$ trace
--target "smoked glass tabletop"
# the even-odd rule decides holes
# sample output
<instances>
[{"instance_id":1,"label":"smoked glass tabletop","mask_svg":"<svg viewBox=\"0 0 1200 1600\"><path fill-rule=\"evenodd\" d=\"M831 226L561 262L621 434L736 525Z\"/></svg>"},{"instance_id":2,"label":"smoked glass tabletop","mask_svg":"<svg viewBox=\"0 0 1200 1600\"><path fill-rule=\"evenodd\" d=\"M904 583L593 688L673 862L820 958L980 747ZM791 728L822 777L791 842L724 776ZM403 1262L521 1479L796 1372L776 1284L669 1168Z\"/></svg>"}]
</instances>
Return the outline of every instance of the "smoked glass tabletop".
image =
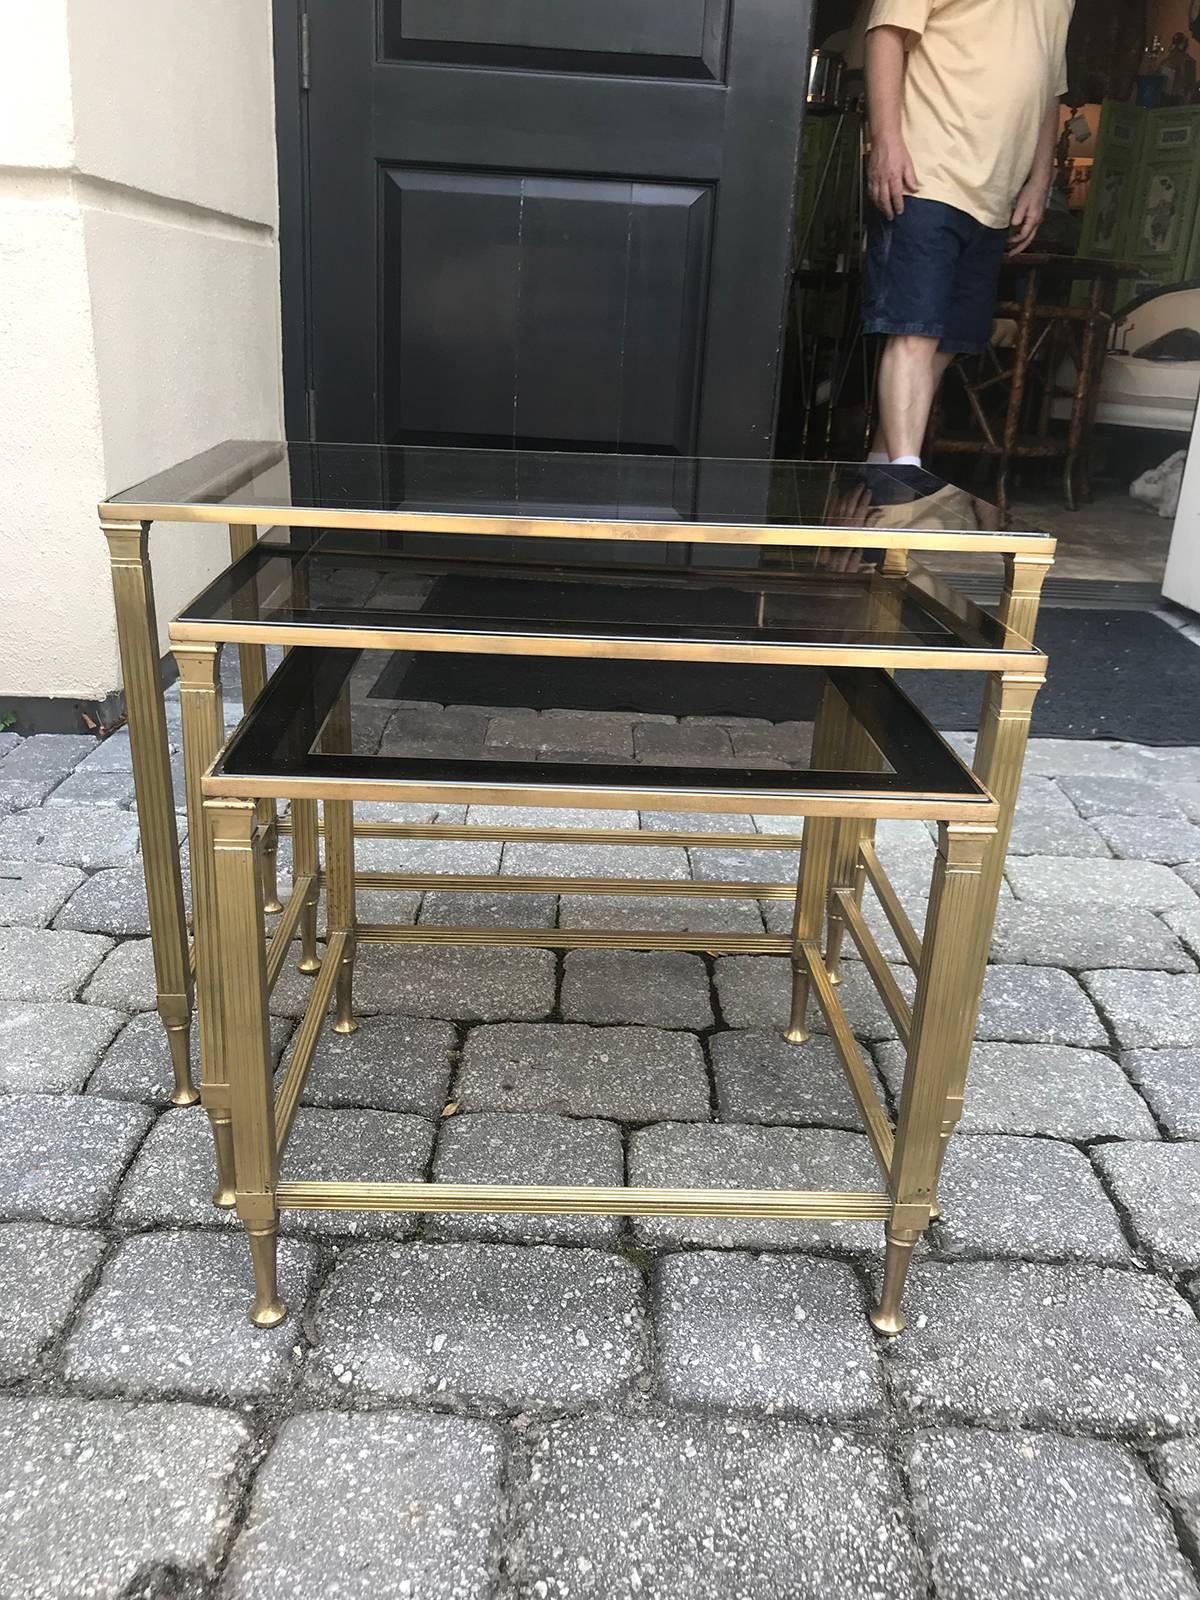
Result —
<instances>
[{"instance_id":1,"label":"smoked glass tabletop","mask_svg":"<svg viewBox=\"0 0 1200 1600\"><path fill-rule=\"evenodd\" d=\"M814 462L432 447L230 441L111 497L101 508L103 515L154 520L423 529L581 537L601 524L631 540L810 543L823 533L842 546L860 542L899 546L944 549L1053 549L1053 541L1041 533L1004 530L997 508L920 468Z\"/></svg>"},{"instance_id":2,"label":"smoked glass tabletop","mask_svg":"<svg viewBox=\"0 0 1200 1600\"><path fill-rule=\"evenodd\" d=\"M683 812L691 794L735 791L751 798L729 809L753 810L754 800L805 793L947 796L986 808L991 802L969 771L885 671L799 668L785 675L754 665L705 669L679 663L586 661L557 664L552 685L536 662L330 648L291 650L213 769L217 778L294 782L298 779L368 781L499 790L509 786L676 793ZM824 696L840 695L866 738L844 745L831 760L814 757L813 728Z\"/></svg>"},{"instance_id":3,"label":"smoked glass tabletop","mask_svg":"<svg viewBox=\"0 0 1200 1600\"><path fill-rule=\"evenodd\" d=\"M851 661L856 651L888 652L886 665L931 664L915 659L933 653L941 665L995 666L997 655L1037 655L996 620L926 575L909 581L882 577L864 550L855 573L832 570L828 553L815 548L777 551L708 545L693 547L630 546L616 541L556 542L552 561L544 544L419 534L385 539L371 533L338 532L263 539L184 608L171 630L174 638L269 641L277 633L288 643L373 643L380 631L403 633L414 648L452 648L455 635L481 653L527 649L539 655L673 650L678 654L728 658L733 651L782 662L809 647L834 649Z\"/></svg>"}]
</instances>

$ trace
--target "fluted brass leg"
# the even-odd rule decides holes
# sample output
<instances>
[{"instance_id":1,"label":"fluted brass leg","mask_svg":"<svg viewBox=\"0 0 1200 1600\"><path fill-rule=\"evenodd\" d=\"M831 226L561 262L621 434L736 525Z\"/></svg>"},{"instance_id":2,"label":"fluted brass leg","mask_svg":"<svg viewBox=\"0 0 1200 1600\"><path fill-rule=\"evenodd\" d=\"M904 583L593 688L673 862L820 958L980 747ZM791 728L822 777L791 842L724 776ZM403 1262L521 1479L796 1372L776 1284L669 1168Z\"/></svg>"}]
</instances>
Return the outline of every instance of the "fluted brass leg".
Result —
<instances>
[{"instance_id":1,"label":"fluted brass leg","mask_svg":"<svg viewBox=\"0 0 1200 1600\"><path fill-rule=\"evenodd\" d=\"M172 1102L180 1106L196 1100L191 1078L188 1043L193 990L165 712L162 691L157 623L148 545L150 523L102 520L101 526L108 542L116 621L126 703L151 934L158 1011L168 1035L175 1085Z\"/></svg>"},{"instance_id":2,"label":"fluted brass leg","mask_svg":"<svg viewBox=\"0 0 1200 1600\"><path fill-rule=\"evenodd\" d=\"M277 1279L277 1223L262 1225L246 1225L255 1276L255 1295L249 1315L252 1323L261 1328L270 1328L282 1321L287 1314L287 1307L279 1295Z\"/></svg>"},{"instance_id":3,"label":"fluted brass leg","mask_svg":"<svg viewBox=\"0 0 1200 1600\"><path fill-rule=\"evenodd\" d=\"M306 898L300 920L301 958L297 969L304 974L314 974L320 970L321 962L317 952L317 921L319 894L317 878L319 864L317 806L315 801L301 800L292 803L294 881L309 875L314 881Z\"/></svg>"},{"instance_id":4,"label":"fluted brass leg","mask_svg":"<svg viewBox=\"0 0 1200 1600\"><path fill-rule=\"evenodd\" d=\"M264 831L262 857L264 912L277 915L283 908L278 896L277 863L278 835L275 802L269 799L258 801L258 816ZM268 678L265 647L259 643L238 645L239 672L244 710L248 712L264 690ZM232 524L228 527L231 559L236 561L253 549L258 537L257 526ZM235 615L244 620L257 620L255 602L245 591L237 591Z\"/></svg>"},{"instance_id":5,"label":"fluted brass leg","mask_svg":"<svg viewBox=\"0 0 1200 1600\"><path fill-rule=\"evenodd\" d=\"M283 910L278 891L277 859L278 843L278 834L273 814L264 835L261 864L264 898L264 913L269 914L277 914Z\"/></svg>"},{"instance_id":6,"label":"fluted brass leg","mask_svg":"<svg viewBox=\"0 0 1200 1600\"><path fill-rule=\"evenodd\" d=\"M915 1245L920 1235L919 1230L901 1230L889 1225L886 1231L887 1241L883 1285L878 1305L870 1313L870 1320L877 1332L889 1336L897 1336L905 1330L907 1322L901 1307L903 1293Z\"/></svg>"},{"instance_id":7,"label":"fluted brass leg","mask_svg":"<svg viewBox=\"0 0 1200 1600\"><path fill-rule=\"evenodd\" d=\"M347 935L336 981L334 1031L340 1034L355 1032L359 1025L353 1014L353 979L356 948L355 929L353 811L351 801L327 801L325 807L326 877L328 926L330 934L343 930Z\"/></svg>"},{"instance_id":8,"label":"fluted brass leg","mask_svg":"<svg viewBox=\"0 0 1200 1600\"><path fill-rule=\"evenodd\" d=\"M792 988L789 1020L784 1036L787 1043L800 1044L808 1041L807 1015L811 983L806 963L802 956L794 955L792 959Z\"/></svg>"},{"instance_id":9,"label":"fluted brass leg","mask_svg":"<svg viewBox=\"0 0 1200 1600\"><path fill-rule=\"evenodd\" d=\"M889 1176L893 1210L888 1228L883 1290L871 1322L882 1333L893 1335L905 1327L900 1302L914 1246L931 1217L942 1150L946 1101L965 1068L974 1032L978 989L977 974L983 862L995 836L994 825L941 824L913 1010L906 1065Z\"/></svg>"},{"instance_id":10,"label":"fluted brass leg","mask_svg":"<svg viewBox=\"0 0 1200 1600\"><path fill-rule=\"evenodd\" d=\"M785 1034L787 1042L797 1044L805 1042L809 1037L806 1019L810 988L808 969L801 947L803 942L819 939L823 921L834 835L836 824L832 818L810 817L805 821L793 927L792 994L789 1021Z\"/></svg>"},{"instance_id":11,"label":"fluted brass leg","mask_svg":"<svg viewBox=\"0 0 1200 1600\"><path fill-rule=\"evenodd\" d=\"M261 832L253 801L208 799L204 806L213 853L221 962L222 1000L236 1179L236 1206L249 1239L256 1284L250 1319L259 1327L277 1324L286 1313L276 1282L276 1252L278 1163L267 998L265 935L261 871Z\"/></svg>"}]
</instances>

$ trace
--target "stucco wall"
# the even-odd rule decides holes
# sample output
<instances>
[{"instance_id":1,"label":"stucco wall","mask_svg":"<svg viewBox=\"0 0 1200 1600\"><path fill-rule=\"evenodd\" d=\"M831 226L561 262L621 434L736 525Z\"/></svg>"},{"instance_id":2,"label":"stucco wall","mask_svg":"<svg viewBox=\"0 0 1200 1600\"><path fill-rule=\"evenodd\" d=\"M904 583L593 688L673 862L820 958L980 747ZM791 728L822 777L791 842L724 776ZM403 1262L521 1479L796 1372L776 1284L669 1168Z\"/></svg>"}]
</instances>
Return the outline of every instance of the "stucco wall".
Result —
<instances>
[{"instance_id":1,"label":"stucco wall","mask_svg":"<svg viewBox=\"0 0 1200 1600\"><path fill-rule=\"evenodd\" d=\"M101 698L120 684L105 546L94 521L96 500L226 436L278 436L282 428L276 187L269 0L38 0L0 0L0 36L6 38L0 81L0 421L4 436L0 499L8 560L0 589L0 697ZM227 549L220 529L164 529L154 535L156 593L163 622L216 569Z\"/></svg>"}]
</instances>

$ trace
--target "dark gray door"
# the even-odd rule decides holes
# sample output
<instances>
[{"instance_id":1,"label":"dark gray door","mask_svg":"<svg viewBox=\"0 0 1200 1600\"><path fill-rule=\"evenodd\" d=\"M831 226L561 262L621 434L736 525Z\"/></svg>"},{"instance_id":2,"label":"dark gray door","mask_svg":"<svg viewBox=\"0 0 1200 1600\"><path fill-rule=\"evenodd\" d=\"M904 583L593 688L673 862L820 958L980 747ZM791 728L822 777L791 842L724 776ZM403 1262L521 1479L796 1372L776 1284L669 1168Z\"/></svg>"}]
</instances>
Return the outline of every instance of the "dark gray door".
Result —
<instances>
[{"instance_id":1,"label":"dark gray door","mask_svg":"<svg viewBox=\"0 0 1200 1600\"><path fill-rule=\"evenodd\" d=\"M772 445L796 162L809 38L807 0L307 0L307 352L310 424L317 438L762 456Z\"/></svg>"}]
</instances>

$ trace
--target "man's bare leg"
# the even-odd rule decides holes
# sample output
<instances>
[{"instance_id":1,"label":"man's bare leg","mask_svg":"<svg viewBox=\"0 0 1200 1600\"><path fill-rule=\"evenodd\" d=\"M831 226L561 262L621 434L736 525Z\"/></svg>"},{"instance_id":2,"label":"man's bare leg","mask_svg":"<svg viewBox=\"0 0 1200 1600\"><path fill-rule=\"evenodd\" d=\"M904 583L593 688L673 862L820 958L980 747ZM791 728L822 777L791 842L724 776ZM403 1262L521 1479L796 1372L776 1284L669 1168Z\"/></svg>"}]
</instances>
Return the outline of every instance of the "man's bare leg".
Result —
<instances>
[{"instance_id":1,"label":"man's bare leg","mask_svg":"<svg viewBox=\"0 0 1200 1600\"><path fill-rule=\"evenodd\" d=\"M919 459L935 395L943 375L953 356L939 350L937 338L915 335L894 335L888 338L880 364L878 387L879 420L874 443L874 450L885 452L891 461L906 457Z\"/></svg>"}]
</instances>

